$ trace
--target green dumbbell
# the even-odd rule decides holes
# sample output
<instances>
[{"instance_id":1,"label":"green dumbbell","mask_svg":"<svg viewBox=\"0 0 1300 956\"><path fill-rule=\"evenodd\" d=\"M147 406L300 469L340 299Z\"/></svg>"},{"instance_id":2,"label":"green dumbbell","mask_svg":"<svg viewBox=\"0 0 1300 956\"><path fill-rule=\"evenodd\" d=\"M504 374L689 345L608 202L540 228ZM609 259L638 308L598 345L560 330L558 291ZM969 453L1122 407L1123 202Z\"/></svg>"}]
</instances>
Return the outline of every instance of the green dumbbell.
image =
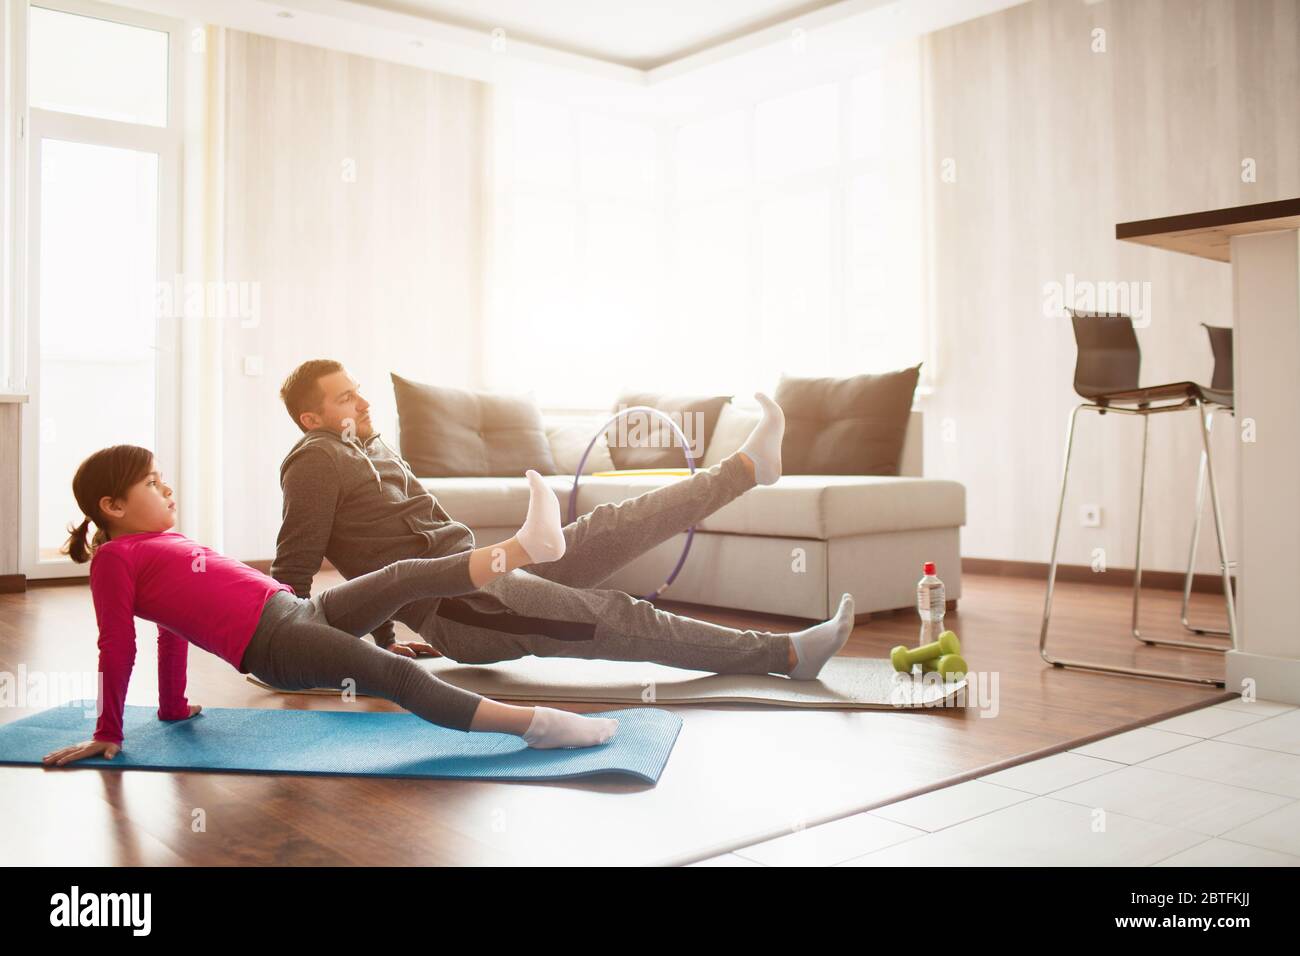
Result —
<instances>
[{"instance_id":1,"label":"green dumbbell","mask_svg":"<svg viewBox=\"0 0 1300 956\"><path fill-rule=\"evenodd\" d=\"M922 672L939 672L947 680L958 680L965 676L968 669L965 661L959 654L948 654L935 659L922 661Z\"/></svg>"},{"instance_id":2,"label":"green dumbbell","mask_svg":"<svg viewBox=\"0 0 1300 956\"><path fill-rule=\"evenodd\" d=\"M937 641L911 649L901 645L894 648L891 653L891 661L896 670L903 672L910 672L914 664L936 659L951 654L960 654L961 649L956 634L950 630L941 633Z\"/></svg>"}]
</instances>

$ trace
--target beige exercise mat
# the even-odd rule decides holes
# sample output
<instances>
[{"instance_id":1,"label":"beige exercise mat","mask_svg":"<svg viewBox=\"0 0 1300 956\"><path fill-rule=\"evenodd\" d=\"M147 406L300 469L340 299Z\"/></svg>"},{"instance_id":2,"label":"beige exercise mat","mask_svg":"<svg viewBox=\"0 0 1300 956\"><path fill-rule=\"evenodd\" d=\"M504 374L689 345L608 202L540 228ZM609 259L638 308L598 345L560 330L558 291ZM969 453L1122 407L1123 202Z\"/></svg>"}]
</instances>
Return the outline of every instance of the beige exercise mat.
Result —
<instances>
[{"instance_id":1,"label":"beige exercise mat","mask_svg":"<svg viewBox=\"0 0 1300 956\"><path fill-rule=\"evenodd\" d=\"M500 700L613 703L743 703L801 708L876 709L922 708L942 705L966 686L966 679L942 684L933 675L899 675L887 659L837 657L828 662L816 681L794 681L781 676L707 674L653 663L526 656L518 659L487 664L461 664L442 657L419 659L418 663L440 678L477 694ZM283 692L337 696L341 690L323 688ZM277 690L250 675L247 680L270 690Z\"/></svg>"}]
</instances>

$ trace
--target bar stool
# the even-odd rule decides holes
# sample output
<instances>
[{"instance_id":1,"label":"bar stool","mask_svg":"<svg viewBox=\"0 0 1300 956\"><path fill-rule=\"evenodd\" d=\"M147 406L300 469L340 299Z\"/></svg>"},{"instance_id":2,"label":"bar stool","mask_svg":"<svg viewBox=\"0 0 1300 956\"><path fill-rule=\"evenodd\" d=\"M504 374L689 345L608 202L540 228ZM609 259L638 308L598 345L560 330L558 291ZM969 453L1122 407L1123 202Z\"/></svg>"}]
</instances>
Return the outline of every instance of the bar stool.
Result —
<instances>
[{"instance_id":1,"label":"bar stool","mask_svg":"<svg viewBox=\"0 0 1300 956\"><path fill-rule=\"evenodd\" d=\"M1148 644L1165 644L1190 649L1224 652L1230 648L1182 641L1166 641L1143 637L1137 624L1141 578L1141 546L1147 453L1150 415L1196 408L1202 438L1204 471L1208 479L1225 593L1231 649L1236 649L1236 620L1223 525L1211 455L1206 407L1232 405L1232 391L1185 382L1143 387L1138 386L1141 353L1130 317L1121 313L1098 313L1069 310L1077 347L1074 389L1086 401L1073 408L1068 424L1063 472L1039 645L1040 656L1055 667L1070 667L1223 687L1225 680L1050 657L1046 648L1057 565L1061 525L1077 414L1084 409L1142 416L1143 440L1138 496L1138 515L1131 633L1136 640Z\"/></svg>"},{"instance_id":2,"label":"bar stool","mask_svg":"<svg viewBox=\"0 0 1300 956\"><path fill-rule=\"evenodd\" d=\"M1211 388L1217 397L1215 401L1206 404L1206 428L1212 431L1213 417L1217 411L1225 411L1235 416L1233 385L1233 328L1212 326L1202 322L1208 335L1214 360ZM1231 636L1229 630L1192 626L1189 621L1189 605L1193 579L1193 566L1199 541L1200 527L1203 512L1207 459L1202 450L1197 486L1196 509L1190 548L1188 567L1185 578L1180 621L1186 630L1201 635ZM1172 644L1181 644L1185 642L1166 642ZM1235 566L1237 562L1229 562L1230 566ZM1223 398L1224 393L1227 397L1225 405Z\"/></svg>"}]
</instances>

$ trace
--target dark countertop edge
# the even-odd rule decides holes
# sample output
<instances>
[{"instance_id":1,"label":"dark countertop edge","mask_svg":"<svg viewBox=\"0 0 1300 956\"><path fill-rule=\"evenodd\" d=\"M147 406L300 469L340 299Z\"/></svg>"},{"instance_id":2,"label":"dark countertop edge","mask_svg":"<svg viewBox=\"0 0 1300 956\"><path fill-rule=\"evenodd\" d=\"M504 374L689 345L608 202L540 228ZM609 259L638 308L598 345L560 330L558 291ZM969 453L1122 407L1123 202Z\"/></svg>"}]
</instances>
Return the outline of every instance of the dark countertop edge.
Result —
<instances>
[{"instance_id":1,"label":"dark countertop edge","mask_svg":"<svg viewBox=\"0 0 1300 956\"><path fill-rule=\"evenodd\" d=\"M1131 239L1201 229L1210 229L1232 224L1273 219L1300 215L1300 198L1288 199L1152 219L1120 223L1115 226L1115 236L1117 240Z\"/></svg>"}]
</instances>

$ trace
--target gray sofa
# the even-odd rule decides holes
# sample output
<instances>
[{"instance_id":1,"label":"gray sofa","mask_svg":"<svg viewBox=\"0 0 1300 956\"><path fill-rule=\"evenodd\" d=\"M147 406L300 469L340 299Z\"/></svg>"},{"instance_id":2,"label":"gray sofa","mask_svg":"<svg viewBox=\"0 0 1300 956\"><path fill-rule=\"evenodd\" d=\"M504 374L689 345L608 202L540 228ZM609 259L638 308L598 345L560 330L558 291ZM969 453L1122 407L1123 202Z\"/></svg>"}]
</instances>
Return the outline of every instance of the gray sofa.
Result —
<instances>
[{"instance_id":1,"label":"gray sofa","mask_svg":"<svg viewBox=\"0 0 1300 956\"><path fill-rule=\"evenodd\" d=\"M784 475L775 485L755 487L698 523L687 562L663 599L821 620L830 616L844 591L853 593L857 615L915 606L915 590L924 561L935 561L950 601L961 597L960 530L965 520L965 488L959 482L922 477L922 412L912 411L898 476ZM515 533L527 514L527 479L518 477L437 477L420 479L454 518L472 528L480 545L496 543ZM573 476L586 445L608 419L608 412L585 415L542 415L557 466L566 473L547 477L566 517ZM585 514L601 503L623 501L682 478L670 476L589 477L591 472L615 469L602 435L587 462L578 489L577 515ZM653 593L671 572L686 539L684 531L614 572L601 586L620 589L639 596ZM733 403L725 405L699 467L709 467L737 449L759 419L759 409Z\"/></svg>"}]
</instances>

